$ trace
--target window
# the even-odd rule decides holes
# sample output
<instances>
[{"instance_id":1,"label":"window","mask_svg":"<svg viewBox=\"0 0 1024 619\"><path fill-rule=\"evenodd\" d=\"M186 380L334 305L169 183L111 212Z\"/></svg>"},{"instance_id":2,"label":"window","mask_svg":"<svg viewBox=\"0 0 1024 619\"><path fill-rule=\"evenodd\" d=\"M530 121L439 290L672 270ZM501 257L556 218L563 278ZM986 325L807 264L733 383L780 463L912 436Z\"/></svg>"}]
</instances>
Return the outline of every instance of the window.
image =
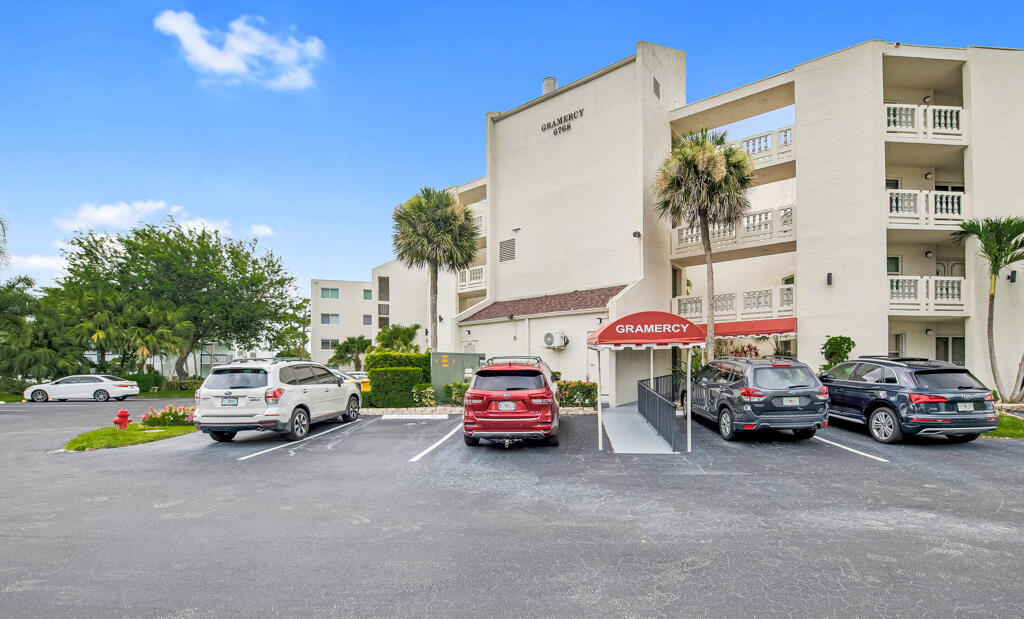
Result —
<instances>
[{"instance_id":1,"label":"window","mask_svg":"<svg viewBox=\"0 0 1024 619\"><path fill-rule=\"evenodd\" d=\"M339 324L340 318L339 314L321 313L321 324L330 325L335 325Z\"/></svg>"},{"instance_id":2,"label":"window","mask_svg":"<svg viewBox=\"0 0 1024 619\"><path fill-rule=\"evenodd\" d=\"M334 346L338 344L339 340L335 339L321 339L320 342L321 346L321 350L333 350Z\"/></svg>"},{"instance_id":3,"label":"window","mask_svg":"<svg viewBox=\"0 0 1024 619\"><path fill-rule=\"evenodd\" d=\"M100 378L94 377L90 377L82 377L77 381L80 383L98 383L102 382Z\"/></svg>"},{"instance_id":4,"label":"window","mask_svg":"<svg viewBox=\"0 0 1024 619\"><path fill-rule=\"evenodd\" d=\"M935 346L936 350L935 359L954 363L958 365L965 365L965 338L960 336L937 336L935 339Z\"/></svg>"},{"instance_id":5,"label":"window","mask_svg":"<svg viewBox=\"0 0 1024 619\"><path fill-rule=\"evenodd\" d=\"M124 379L119 377L108 375L104 375L101 377L109 381L116 382L129 382Z\"/></svg>"},{"instance_id":6,"label":"window","mask_svg":"<svg viewBox=\"0 0 1024 619\"><path fill-rule=\"evenodd\" d=\"M362 317L362 324L365 325L372 325L372 315L364 314Z\"/></svg>"},{"instance_id":7,"label":"window","mask_svg":"<svg viewBox=\"0 0 1024 619\"><path fill-rule=\"evenodd\" d=\"M316 383L319 384L337 384L338 380L331 372L321 367L313 366L312 369Z\"/></svg>"},{"instance_id":8,"label":"window","mask_svg":"<svg viewBox=\"0 0 1024 619\"><path fill-rule=\"evenodd\" d=\"M516 256L516 243L515 239L508 239L499 242L499 262L513 261Z\"/></svg>"},{"instance_id":9,"label":"window","mask_svg":"<svg viewBox=\"0 0 1024 619\"><path fill-rule=\"evenodd\" d=\"M704 383L708 382L712 382L718 373L718 368L713 365L707 365L695 376L695 381Z\"/></svg>"},{"instance_id":10,"label":"window","mask_svg":"<svg viewBox=\"0 0 1024 619\"><path fill-rule=\"evenodd\" d=\"M782 278L782 285L794 285L795 283L795 275L793 275L786 277Z\"/></svg>"},{"instance_id":11,"label":"window","mask_svg":"<svg viewBox=\"0 0 1024 619\"><path fill-rule=\"evenodd\" d=\"M857 367L857 363L843 363L827 371L835 380L850 380L850 376Z\"/></svg>"},{"instance_id":12,"label":"window","mask_svg":"<svg viewBox=\"0 0 1024 619\"><path fill-rule=\"evenodd\" d=\"M919 386L926 389L950 390L955 389L987 389L984 385L966 370L936 370L934 371L920 371L915 374L915 378Z\"/></svg>"},{"instance_id":13,"label":"window","mask_svg":"<svg viewBox=\"0 0 1024 619\"><path fill-rule=\"evenodd\" d=\"M389 326L389 318L385 316L381 316L379 317L378 318L378 328L384 328Z\"/></svg>"},{"instance_id":14,"label":"window","mask_svg":"<svg viewBox=\"0 0 1024 619\"><path fill-rule=\"evenodd\" d=\"M852 380L862 380L863 382L879 384L885 383L892 384L897 384L897 379L895 373L892 369L870 364L861 364L855 372Z\"/></svg>"},{"instance_id":15,"label":"window","mask_svg":"<svg viewBox=\"0 0 1024 619\"><path fill-rule=\"evenodd\" d=\"M378 316L389 316L389 304L378 304Z\"/></svg>"},{"instance_id":16,"label":"window","mask_svg":"<svg viewBox=\"0 0 1024 619\"><path fill-rule=\"evenodd\" d=\"M339 288L321 288L321 299L339 299Z\"/></svg>"},{"instance_id":17,"label":"window","mask_svg":"<svg viewBox=\"0 0 1024 619\"><path fill-rule=\"evenodd\" d=\"M372 290L370 289L363 289L363 299L366 300L372 300Z\"/></svg>"},{"instance_id":18,"label":"window","mask_svg":"<svg viewBox=\"0 0 1024 619\"><path fill-rule=\"evenodd\" d=\"M506 371L484 370L477 373L473 381L472 389L487 391L513 391L543 389L545 384L542 374L535 370L518 370Z\"/></svg>"},{"instance_id":19,"label":"window","mask_svg":"<svg viewBox=\"0 0 1024 619\"><path fill-rule=\"evenodd\" d=\"M317 381L315 377L311 366L305 365L307 366L298 366L294 368L295 378L295 382L290 384L305 385L316 384Z\"/></svg>"},{"instance_id":20,"label":"window","mask_svg":"<svg viewBox=\"0 0 1024 619\"><path fill-rule=\"evenodd\" d=\"M900 256L887 256L887 271L888 275L898 275L902 274L902 260Z\"/></svg>"},{"instance_id":21,"label":"window","mask_svg":"<svg viewBox=\"0 0 1024 619\"><path fill-rule=\"evenodd\" d=\"M660 84L658 80L652 76L653 82L653 91L655 96L660 99Z\"/></svg>"},{"instance_id":22,"label":"window","mask_svg":"<svg viewBox=\"0 0 1024 619\"><path fill-rule=\"evenodd\" d=\"M935 188L936 192L937 191L964 192L964 186L961 184L948 184L944 183L942 184L936 183Z\"/></svg>"},{"instance_id":23,"label":"window","mask_svg":"<svg viewBox=\"0 0 1024 619\"><path fill-rule=\"evenodd\" d=\"M389 293L389 277L378 277L378 301L389 301L390 294Z\"/></svg>"},{"instance_id":24,"label":"window","mask_svg":"<svg viewBox=\"0 0 1024 619\"><path fill-rule=\"evenodd\" d=\"M886 178L885 181L885 189L900 189L900 180L896 178Z\"/></svg>"},{"instance_id":25,"label":"window","mask_svg":"<svg viewBox=\"0 0 1024 619\"><path fill-rule=\"evenodd\" d=\"M248 368L227 368L213 371L202 386L211 389L232 389L257 388L267 386L267 373L264 369Z\"/></svg>"},{"instance_id":26,"label":"window","mask_svg":"<svg viewBox=\"0 0 1024 619\"><path fill-rule=\"evenodd\" d=\"M776 367L758 368L754 371L752 385L759 388L774 390L781 390L815 386L817 381L813 373L805 367L795 366L791 367Z\"/></svg>"}]
</instances>

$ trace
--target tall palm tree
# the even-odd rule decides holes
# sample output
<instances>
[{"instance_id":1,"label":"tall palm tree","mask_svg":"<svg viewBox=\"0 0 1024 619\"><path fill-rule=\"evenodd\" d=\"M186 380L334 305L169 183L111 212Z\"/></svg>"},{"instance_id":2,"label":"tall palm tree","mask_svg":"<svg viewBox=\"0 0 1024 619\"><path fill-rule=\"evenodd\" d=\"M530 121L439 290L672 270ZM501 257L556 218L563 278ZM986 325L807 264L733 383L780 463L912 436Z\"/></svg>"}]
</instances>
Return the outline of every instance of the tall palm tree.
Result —
<instances>
[{"instance_id":1,"label":"tall palm tree","mask_svg":"<svg viewBox=\"0 0 1024 619\"><path fill-rule=\"evenodd\" d=\"M329 364L346 365L352 363L354 371L360 371L362 368L361 357L371 345L372 343L369 339L363 336L350 336L334 346L334 354L328 362Z\"/></svg>"},{"instance_id":2,"label":"tall palm tree","mask_svg":"<svg viewBox=\"0 0 1024 619\"><path fill-rule=\"evenodd\" d=\"M7 239L7 226L6 219L0 214L0 265L6 263L9 257L7 251L6 243Z\"/></svg>"},{"instance_id":3,"label":"tall palm tree","mask_svg":"<svg viewBox=\"0 0 1024 619\"><path fill-rule=\"evenodd\" d=\"M407 267L427 267L429 276L429 341L431 350L437 350L437 288L438 270L453 272L468 268L476 257L478 232L476 223L451 192L424 187L420 192L395 209L393 215L393 243L397 258Z\"/></svg>"},{"instance_id":4,"label":"tall palm tree","mask_svg":"<svg viewBox=\"0 0 1024 619\"><path fill-rule=\"evenodd\" d=\"M714 355L714 278L710 231L711 224L737 224L750 207L747 191L752 185L753 179L752 163L746 153L727 142L725 132L701 129L673 140L671 151L662 164L655 181L655 189L657 196L656 209L661 217L669 219L674 227L684 223L700 230L707 271L707 312L706 351L709 361Z\"/></svg>"},{"instance_id":5,"label":"tall palm tree","mask_svg":"<svg viewBox=\"0 0 1024 619\"><path fill-rule=\"evenodd\" d=\"M987 330L987 338L990 367L997 390L1002 398L1008 398L1012 395L1005 389L998 370L994 344L994 312L996 285L1001 269L1024 259L1024 218L1018 217L997 218L971 219L961 223L960 229L953 233L954 244L960 245L969 239L975 239L979 245L979 255L988 261L989 269L989 288Z\"/></svg>"}]
</instances>

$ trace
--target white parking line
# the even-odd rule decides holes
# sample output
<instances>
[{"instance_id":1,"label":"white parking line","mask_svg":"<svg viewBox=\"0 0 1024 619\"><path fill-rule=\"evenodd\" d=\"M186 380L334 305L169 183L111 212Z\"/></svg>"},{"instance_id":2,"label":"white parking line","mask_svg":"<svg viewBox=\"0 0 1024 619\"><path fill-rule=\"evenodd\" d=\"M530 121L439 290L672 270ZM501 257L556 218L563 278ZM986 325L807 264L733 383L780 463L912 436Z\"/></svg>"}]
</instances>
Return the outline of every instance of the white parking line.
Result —
<instances>
[{"instance_id":1,"label":"white parking line","mask_svg":"<svg viewBox=\"0 0 1024 619\"><path fill-rule=\"evenodd\" d=\"M296 445L340 429L352 427L364 420L362 419L358 419L353 422L338 426L305 438L298 441L291 441L283 443L274 447L237 458L238 461L242 461L282 448Z\"/></svg>"},{"instance_id":2,"label":"white parking line","mask_svg":"<svg viewBox=\"0 0 1024 619\"><path fill-rule=\"evenodd\" d=\"M854 453L878 461L887 463L891 462L889 460L863 452L857 450L825 439L818 436L811 437L812 438Z\"/></svg>"},{"instance_id":3,"label":"white parking line","mask_svg":"<svg viewBox=\"0 0 1024 619\"><path fill-rule=\"evenodd\" d=\"M442 438L409 460L409 462L416 462L442 444L449 438L462 428L461 423L454 427L451 431Z\"/></svg>"}]
</instances>

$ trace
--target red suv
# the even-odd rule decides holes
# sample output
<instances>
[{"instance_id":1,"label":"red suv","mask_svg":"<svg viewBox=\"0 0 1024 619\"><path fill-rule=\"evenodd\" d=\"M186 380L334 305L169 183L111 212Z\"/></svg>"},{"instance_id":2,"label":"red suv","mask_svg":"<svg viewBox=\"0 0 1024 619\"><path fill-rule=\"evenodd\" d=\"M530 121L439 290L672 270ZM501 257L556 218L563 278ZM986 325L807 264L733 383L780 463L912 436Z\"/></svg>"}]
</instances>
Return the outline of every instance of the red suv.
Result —
<instances>
[{"instance_id":1,"label":"red suv","mask_svg":"<svg viewBox=\"0 0 1024 619\"><path fill-rule=\"evenodd\" d=\"M550 368L538 357L495 357L487 360L484 366L477 370L464 397L464 437L466 445L475 446L483 439L509 444L513 441L528 439L545 439L548 445L558 446L559 409Z\"/></svg>"}]
</instances>

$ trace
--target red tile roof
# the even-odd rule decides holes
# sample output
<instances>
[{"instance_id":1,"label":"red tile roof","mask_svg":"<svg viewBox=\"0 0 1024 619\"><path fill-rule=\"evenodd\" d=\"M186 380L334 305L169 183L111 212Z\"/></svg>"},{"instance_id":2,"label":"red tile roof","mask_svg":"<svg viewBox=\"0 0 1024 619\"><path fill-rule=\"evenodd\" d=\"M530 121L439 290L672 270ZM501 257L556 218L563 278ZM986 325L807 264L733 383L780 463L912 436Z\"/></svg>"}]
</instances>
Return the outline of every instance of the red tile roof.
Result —
<instances>
[{"instance_id":1,"label":"red tile roof","mask_svg":"<svg viewBox=\"0 0 1024 619\"><path fill-rule=\"evenodd\" d=\"M460 322L468 322L501 318L506 318L510 315L519 316L599 308L606 307L610 299L624 289L626 285L621 285L595 289L581 290L563 293L496 302L468 317Z\"/></svg>"}]
</instances>

